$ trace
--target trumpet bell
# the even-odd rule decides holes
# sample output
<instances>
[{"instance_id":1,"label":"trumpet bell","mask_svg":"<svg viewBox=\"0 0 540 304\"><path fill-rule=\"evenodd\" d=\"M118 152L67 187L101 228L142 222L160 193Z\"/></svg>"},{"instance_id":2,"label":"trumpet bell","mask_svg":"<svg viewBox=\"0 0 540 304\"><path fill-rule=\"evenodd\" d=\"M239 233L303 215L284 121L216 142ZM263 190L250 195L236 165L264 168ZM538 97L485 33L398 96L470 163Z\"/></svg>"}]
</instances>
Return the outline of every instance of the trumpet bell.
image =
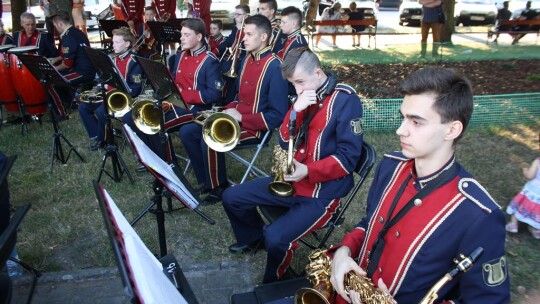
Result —
<instances>
[{"instance_id":1,"label":"trumpet bell","mask_svg":"<svg viewBox=\"0 0 540 304\"><path fill-rule=\"evenodd\" d=\"M281 172L276 176L275 180L269 183L267 187L268 187L269 192L273 195L279 197L289 197L295 194L295 190L291 183L287 182L285 182L283 177L283 173Z\"/></svg>"},{"instance_id":2,"label":"trumpet bell","mask_svg":"<svg viewBox=\"0 0 540 304\"><path fill-rule=\"evenodd\" d=\"M241 131L238 122L228 114L218 112L211 115L205 119L202 129L202 133L203 139L210 148L219 152L226 152L232 150L238 143Z\"/></svg>"},{"instance_id":3,"label":"trumpet bell","mask_svg":"<svg viewBox=\"0 0 540 304\"><path fill-rule=\"evenodd\" d=\"M144 133L150 135L159 133L160 128L160 116L158 116L162 114L158 109L154 107L154 102L151 100L139 100L134 103L132 110L132 114L134 122L138 129Z\"/></svg>"},{"instance_id":4,"label":"trumpet bell","mask_svg":"<svg viewBox=\"0 0 540 304\"><path fill-rule=\"evenodd\" d=\"M107 92L106 97L108 108L109 115L119 118L123 117L131 109L130 104L132 100L131 96L121 91L115 89L111 91Z\"/></svg>"}]
</instances>

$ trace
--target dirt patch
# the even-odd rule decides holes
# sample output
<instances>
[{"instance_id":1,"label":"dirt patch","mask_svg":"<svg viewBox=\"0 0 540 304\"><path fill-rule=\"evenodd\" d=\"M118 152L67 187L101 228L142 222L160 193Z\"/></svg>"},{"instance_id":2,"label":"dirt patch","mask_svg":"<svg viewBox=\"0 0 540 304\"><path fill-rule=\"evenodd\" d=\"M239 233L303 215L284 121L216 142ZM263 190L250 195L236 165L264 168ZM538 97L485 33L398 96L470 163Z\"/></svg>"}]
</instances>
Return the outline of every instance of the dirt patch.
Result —
<instances>
[{"instance_id":1,"label":"dirt patch","mask_svg":"<svg viewBox=\"0 0 540 304\"><path fill-rule=\"evenodd\" d=\"M437 64L439 66L455 69L469 78L473 85L473 91L475 95L507 94L519 93L540 92L540 60L487 60L474 62L453 62ZM354 87L362 98L401 98L398 88L400 82L411 73L420 68L432 65L432 63L399 63L397 64L365 64L342 66L333 66L332 70L336 72L340 82L348 84Z\"/></svg>"}]
</instances>

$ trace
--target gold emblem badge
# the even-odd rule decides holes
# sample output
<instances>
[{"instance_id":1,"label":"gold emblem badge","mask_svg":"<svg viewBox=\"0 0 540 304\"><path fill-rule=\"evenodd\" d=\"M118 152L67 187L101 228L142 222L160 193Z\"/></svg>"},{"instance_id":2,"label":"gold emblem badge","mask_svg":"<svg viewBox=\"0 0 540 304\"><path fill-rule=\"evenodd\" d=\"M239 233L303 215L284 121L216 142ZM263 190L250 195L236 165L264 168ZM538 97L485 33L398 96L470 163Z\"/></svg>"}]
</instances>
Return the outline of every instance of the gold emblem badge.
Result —
<instances>
[{"instance_id":1,"label":"gold emblem badge","mask_svg":"<svg viewBox=\"0 0 540 304\"><path fill-rule=\"evenodd\" d=\"M62 47L62 52L65 54L69 53L69 47Z\"/></svg>"},{"instance_id":2,"label":"gold emblem badge","mask_svg":"<svg viewBox=\"0 0 540 304\"><path fill-rule=\"evenodd\" d=\"M487 262L482 265L482 271L483 279L485 284L491 287L498 286L506 280L507 274L507 265L505 256L500 257Z\"/></svg>"},{"instance_id":3,"label":"gold emblem badge","mask_svg":"<svg viewBox=\"0 0 540 304\"><path fill-rule=\"evenodd\" d=\"M134 83L141 83L141 74L136 74L138 75L133 75L132 78Z\"/></svg>"},{"instance_id":4,"label":"gold emblem badge","mask_svg":"<svg viewBox=\"0 0 540 304\"><path fill-rule=\"evenodd\" d=\"M221 91L222 91L223 87L223 85L221 81L220 80L216 80L215 82L215 86L216 90Z\"/></svg>"},{"instance_id":5,"label":"gold emblem badge","mask_svg":"<svg viewBox=\"0 0 540 304\"><path fill-rule=\"evenodd\" d=\"M350 123L353 135L358 135L358 136L363 134L363 130L361 118L359 118L357 119L351 120Z\"/></svg>"}]
</instances>

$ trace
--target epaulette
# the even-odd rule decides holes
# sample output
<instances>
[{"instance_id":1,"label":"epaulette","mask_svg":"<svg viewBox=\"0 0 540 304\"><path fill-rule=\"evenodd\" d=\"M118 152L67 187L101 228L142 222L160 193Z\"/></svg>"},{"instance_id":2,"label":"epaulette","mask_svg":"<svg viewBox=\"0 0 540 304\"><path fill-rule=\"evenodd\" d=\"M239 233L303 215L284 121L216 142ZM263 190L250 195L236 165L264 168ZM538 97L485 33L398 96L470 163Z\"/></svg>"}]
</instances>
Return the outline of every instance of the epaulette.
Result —
<instances>
[{"instance_id":1,"label":"epaulette","mask_svg":"<svg viewBox=\"0 0 540 304\"><path fill-rule=\"evenodd\" d=\"M272 52L271 55L273 58L274 59L278 60L280 63L280 64L282 63L282 59L276 54Z\"/></svg>"},{"instance_id":2,"label":"epaulette","mask_svg":"<svg viewBox=\"0 0 540 304\"><path fill-rule=\"evenodd\" d=\"M471 177L461 177L458 183L459 190L462 194L485 212L489 214L494 210L501 208L495 201L482 185L479 184L477 180Z\"/></svg>"},{"instance_id":3,"label":"epaulette","mask_svg":"<svg viewBox=\"0 0 540 304\"><path fill-rule=\"evenodd\" d=\"M208 56L214 58L212 59L218 60L217 56L209 50L206 52Z\"/></svg>"},{"instance_id":4,"label":"epaulette","mask_svg":"<svg viewBox=\"0 0 540 304\"><path fill-rule=\"evenodd\" d=\"M355 89L350 86L345 84L340 83L336 85L335 90L341 91L345 92L350 95L351 94L357 95Z\"/></svg>"},{"instance_id":5,"label":"epaulette","mask_svg":"<svg viewBox=\"0 0 540 304\"><path fill-rule=\"evenodd\" d=\"M401 151L395 151L393 152L392 152L384 154L384 157L387 158L393 159L401 161L406 161L411 160L405 156Z\"/></svg>"}]
</instances>

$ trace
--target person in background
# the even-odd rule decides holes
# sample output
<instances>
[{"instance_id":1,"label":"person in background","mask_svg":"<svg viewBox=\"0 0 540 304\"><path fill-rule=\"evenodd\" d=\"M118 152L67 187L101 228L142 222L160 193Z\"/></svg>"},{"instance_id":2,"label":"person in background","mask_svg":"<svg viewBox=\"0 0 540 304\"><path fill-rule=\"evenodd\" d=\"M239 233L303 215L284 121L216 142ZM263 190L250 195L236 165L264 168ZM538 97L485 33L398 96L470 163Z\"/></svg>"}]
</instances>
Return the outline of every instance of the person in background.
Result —
<instances>
[{"instance_id":1,"label":"person in background","mask_svg":"<svg viewBox=\"0 0 540 304\"><path fill-rule=\"evenodd\" d=\"M86 35L87 35L86 21L86 17L84 11L84 7L85 3L84 0L72 0L72 9L73 23L76 28L80 30Z\"/></svg>"},{"instance_id":2,"label":"person in background","mask_svg":"<svg viewBox=\"0 0 540 304\"><path fill-rule=\"evenodd\" d=\"M519 222L527 224L530 232L535 239L540 239L540 157L537 157L530 165L528 168L522 168L522 173L528 181L520 192L515 196L507 207L506 211L511 217L510 221L506 226L506 231L513 233L518 233ZM540 135L539 137L539 145L540 143Z\"/></svg>"},{"instance_id":3,"label":"person in background","mask_svg":"<svg viewBox=\"0 0 540 304\"><path fill-rule=\"evenodd\" d=\"M208 39L209 41L209 46L211 51L217 56L219 55L219 51L218 48L221 44L225 42L226 38L226 37L222 35L223 25L222 21L220 20L212 20L210 26L210 35Z\"/></svg>"},{"instance_id":4,"label":"person in background","mask_svg":"<svg viewBox=\"0 0 540 304\"><path fill-rule=\"evenodd\" d=\"M325 8L321 16L321 20L325 21L326 20L341 20L342 15L341 12L341 2L336 2L330 7ZM337 26L319 26L317 30L321 33L335 33L339 30ZM333 44L332 47L337 49L336 40L336 35L331 35ZM316 35L316 42L315 46L318 47L321 37L320 35Z\"/></svg>"},{"instance_id":5,"label":"person in background","mask_svg":"<svg viewBox=\"0 0 540 304\"><path fill-rule=\"evenodd\" d=\"M48 58L54 58L58 57L58 52L52 40L44 33L40 33L36 28L36 18L33 14L26 12L21 14L20 19L22 30L13 33L13 40L14 44L18 47L29 46L35 46L39 48L37 52L38 54Z\"/></svg>"},{"instance_id":6,"label":"person in background","mask_svg":"<svg viewBox=\"0 0 540 304\"><path fill-rule=\"evenodd\" d=\"M503 21L510 20L512 13L508 8L509 8L509 1L504 1L503 4L503 8L502 8L498 10L497 19L495 27L496 38L492 41L496 44L499 36L499 32L502 31L510 30L512 26L506 26L502 25Z\"/></svg>"},{"instance_id":7,"label":"person in background","mask_svg":"<svg viewBox=\"0 0 540 304\"><path fill-rule=\"evenodd\" d=\"M119 7L119 11L122 16L123 20L125 20L133 31L137 30L143 22L144 9L145 5L145 1L135 0L115 0L116 5Z\"/></svg>"},{"instance_id":8,"label":"person in background","mask_svg":"<svg viewBox=\"0 0 540 304\"><path fill-rule=\"evenodd\" d=\"M264 16L270 20L272 28L272 33L268 44L272 46L272 52L276 47L281 50L280 44L282 43L281 38L282 34L280 30L280 21L275 17L277 10L278 6L276 0L259 0L259 4L258 13Z\"/></svg>"},{"instance_id":9,"label":"person in background","mask_svg":"<svg viewBox=\"0 0 540 304\"><path fill-rule=\"evenodd\" d=\"M427 50L427 41L430 29L431 29L433 41L432 56L435 57L439 55L438 50L440 46L441 38L441 32L442 26L440 22L440 15L443 9L441 0L418 0L418 3L422 5L421 33L421 52L420 57L425 58Z\"/></svg>"},{"instance_id":10,"label":"person in background","mask_svg":"<svg viewBox=\"0 0 540 304\"><path fill-rule=\"evenodd\" d=\"M291 6L285 8L282 10L281 29L282 33L286 38L285 42L275 46L273 50L283 61L289 51L295 48L308 46L307 42L304 36L301 32L302 20L302 12L296 7Z\"/></svg>"},{"instance_id":11,"label":"person in background","mask_svg":"<svg viewBox=\"0 0 540 304\"><path fill-rule=\"evenodd\" d=\"M2 20L0 18L0 45L5 45L14 44L14 42L13 37L6 33L4 28L4 24Z\"/></svg>"},{"instance_id":12,"label":"person in background","mask_svg":"<svg viewBox=\"0 0 540 304\"><path fill-rule=\"evenodd\" d=\"M350 20L363 20L365 19L364 12L362 11L358 11L356 2L351 2L349 6L350 12L348 13L349 19ZM365 31L365 26L361 25L352 25L352 28L356 35L353 35L352 38L353 43L352 44L353 47L360 47L360 42L361 32ZM357 40L358 43L356 43L356 38Z\"/></svg>"},{"instance_id":13,"label":"person in background","mask_svg":"<svg viewBox=\"0 0 540 304\"><path fill-rule=\"evenodd\" d=\"M137 33L139 37L138 39L144 39L144 41L136 51L139 56L146 58L152 58L159 55L161 51L161 46L159 46L147 23L149 21L156 21L156 9L152 6L147 6L145 8L144 17L145 15L144 21L139 27Z\"/></svg>"},{"instance_id":14,"label":"person in background","mask_svg":"<svg viewBox=\"0 0 540 304\"><path fill-rule=\"evenodd\" d=\"M198 18L202 19L204 23L206 28L206 32L209 33L210 31L211 14L210 13L211 1L207 0L193 0L193 5L192 18Z\"/></svg>"},{"instance_id":15,"label":"person in background","mask_svg":"<svg viewBox=\"0 0 540 304\"><path fill-rule=\"evenodd\" d=\"M51 41L55 41L55 37L59 38L60 33L56 33L52 20L52 16L56 15L58 12L63 11L68 13L70 19L70 23L74 22L73 21L72 12L72 0L42 0L43 7L45 13L45 8L48 7L48 14L49 15L45 14L45 23L47 31Z\"/></svg>"},{"instance_id":16,"label":"person in background","mask_svg":"<svg viewBox=\"0 0 540 304\"><path fill-rule=\"evenodd\" d=\"M521 12L521 15L516 19L519 20L531 20L540 19L540 15L536 10L532 9L531 10L532 3L531 1L527 1L525 9ZM520 31L535 30L539 29L540 27L539 25L533 25L527 26L517 25L514 30L516 31ZM526 33L521 33L519 34L514 34L514 38L512 42L512 45L516 44L518 41L526 35Z\"/></svg>"},{"instance_id":17,"label":"person in background","mask_svg":"<svg viewBox=\"0 0 540 304\"><path fill-rule=\"evenodd\" d=\"M161 21L166 21L169 19L176 19L176 12L177 0L153 0L151 5L154 9L156 14L156 18Z\"/></svg>"}]
</instances>

